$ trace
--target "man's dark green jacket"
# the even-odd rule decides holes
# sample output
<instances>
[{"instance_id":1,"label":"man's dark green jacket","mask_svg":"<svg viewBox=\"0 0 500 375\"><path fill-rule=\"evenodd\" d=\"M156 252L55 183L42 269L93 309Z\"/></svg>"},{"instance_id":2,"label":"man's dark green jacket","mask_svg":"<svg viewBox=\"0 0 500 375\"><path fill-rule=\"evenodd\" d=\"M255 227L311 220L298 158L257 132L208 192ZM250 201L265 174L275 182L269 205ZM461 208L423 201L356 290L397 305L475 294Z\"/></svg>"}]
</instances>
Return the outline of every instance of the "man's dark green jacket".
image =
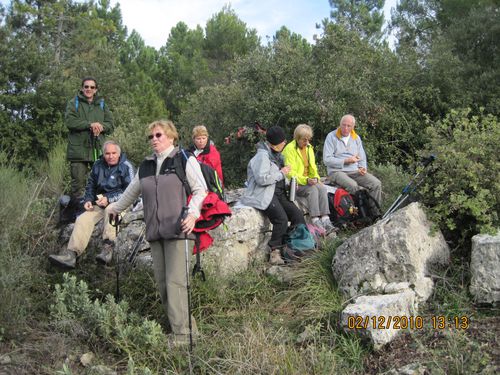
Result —
<instances>
[{"instance_id":1,"label":"man's dark green jacket","mask_svg":"<svg viewBox=\"0 0 500 375\"><path fill-rule=\"evenodd\" d=\"M113 133L113 116L107 105L102 100L97 94L90 105L82 92L78 92L78 107L76 104L76 97L72 98L67 105L65 115L65 124L69 130L67 150L67 160L72 161L94 161L93 156L93 149L95 141L89 127L91 123L98 122L103 125L104 130L98 138L97 147L101 147L104 141L103 136ZM98 150L99 155L101 150Z\"/></svg>"}]
</instances>

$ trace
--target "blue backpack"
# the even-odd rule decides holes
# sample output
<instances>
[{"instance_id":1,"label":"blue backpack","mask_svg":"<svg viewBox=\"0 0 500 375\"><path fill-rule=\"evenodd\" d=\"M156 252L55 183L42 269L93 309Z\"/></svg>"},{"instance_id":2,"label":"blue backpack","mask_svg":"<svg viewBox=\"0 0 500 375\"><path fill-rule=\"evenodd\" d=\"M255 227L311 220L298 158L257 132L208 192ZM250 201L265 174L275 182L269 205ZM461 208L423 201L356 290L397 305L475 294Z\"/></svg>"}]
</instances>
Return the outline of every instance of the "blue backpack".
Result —
<instances>
[{"instance_id":1,"label":"blue backpack","mask_svg":"<svg viewBox=\"0 0 500 375\"><path fill-rule=\"evenodd\" d=\"M289 249L293 251L293 255L297 257L301 257L307 255L308 252L316 248L316 242L313 236L305 224L298 224L288 235L287 241L287 245ZM286 252L283 256L287 257Z\"/></svg>"},{"instance_id":2,"label":"blue backpack","mask_svg":"<svg viewBox=\"0 0 500 375\"><path fill-rule=\"evenodd\" d=\"M78 94L75 98L75 109L78 113L79 103L79 99ZM104 111L104 99L101 98L99 102L99 104L102 110Z\"/></svg>"}]
</instances>

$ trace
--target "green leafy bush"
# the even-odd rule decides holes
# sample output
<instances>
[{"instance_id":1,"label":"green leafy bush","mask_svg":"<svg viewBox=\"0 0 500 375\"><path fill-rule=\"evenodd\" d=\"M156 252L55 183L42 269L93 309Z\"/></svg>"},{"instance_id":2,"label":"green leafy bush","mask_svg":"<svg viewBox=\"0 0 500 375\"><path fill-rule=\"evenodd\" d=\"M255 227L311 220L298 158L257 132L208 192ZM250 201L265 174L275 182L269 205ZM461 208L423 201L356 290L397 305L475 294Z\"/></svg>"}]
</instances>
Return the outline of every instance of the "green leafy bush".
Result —
<instances>
[{"instance_id":1,"label":"green leafy bush","mask_svg":"<svg viewBox=\"0 0 500 375\"><path fill-rule=\"evenodd\" d=\"M370 168L370 173L374 174L382 183L382 201L381 208L382 212L386 212L387 210L401 193L403 189L411 180L411 175L400 167L393 164L381 164L379 165L375 165Z\"/></svg>"},{"instance_id":2,"label":"green leafy bush","mask_svg":"<svg viewBox=\"0 0 500 375\"><path fill-rule=\"evenodd\" d=\"M458 242L469 239L477 233L493 232L499 227L500 191L500 163L498 149L500 138L500 129L497 117L489 114L470 115L470 110L453 110L441 121L428 129L430 140L427 150L437 155L432 176L426 180L422 190L424 201L430 209L431 217L440 227L449 239Z\"/></svg>"},{"instance_id":3,"label":"green leafy bush","mask_svg":"<svg viewBox=\"0 0 500 375\"><path fill-rule=\"evenodd\" d=\"M130 312L127 301L115 302L114 297L107 295L106 300L102 302L98 300L91 301L89 287L83 280L77 281L76 277L65 273L63 277L63 284L56 284L54 294L55 302L50 307L51 314L55 325L59 328L69 333L74 333L79 329L81 335L91 337L99 336L112 348L118 352L127 354L129 359L139 366L159 367L164 366L167 360L167 338L157 322L140 317L136 314Z\"/></svg>"}]
</instances>

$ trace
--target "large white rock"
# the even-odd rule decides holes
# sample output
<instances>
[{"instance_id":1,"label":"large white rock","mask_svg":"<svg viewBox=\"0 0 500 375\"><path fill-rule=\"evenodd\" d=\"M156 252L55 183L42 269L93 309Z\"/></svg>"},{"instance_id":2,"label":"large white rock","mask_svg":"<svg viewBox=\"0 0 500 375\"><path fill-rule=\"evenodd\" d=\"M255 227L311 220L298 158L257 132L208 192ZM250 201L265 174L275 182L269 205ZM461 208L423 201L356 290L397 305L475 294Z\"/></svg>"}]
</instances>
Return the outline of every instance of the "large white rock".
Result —
<instances>
[{"instance_id":1,"label":"large white rock","mask_svg":"<svg viewBox=\"0 0 500 375\"><path fill-rule=\"evenodd\" d=\"M201 253L202 268L218 275L225 276L237 273L246 270L254 260L262 260L266 255L267 243L270 237L271 229L271 224L260 211L246 206L232 207L232 216L225 220L224 224L208 233L214 238L213 246ZM126 213L122 222L123 227L117 237L115 254L116 258L126 262L127 255L137 246L139 251L138 262L144 264L150 264L149 243L143 239L137 243L144 226L142 219L142 211L138 211Z\"/></svg>"},{"instance_id":2,"label":"large white rock","mask_svg":"<svg viewBox=\"0 0 500 375\"><path fill-rule=\"evenodd\" d=\"M271 225L261 212L252 207L232 207L232 216L226 219L224 224L209 232L214 240L213 245L206 251L202 253L202 262L221 276L226 276L246 270L253 260L262 260L266 255L267 244L270 238L271 229Z\"/></svg>"},{"instance_id":3,"label":"large white rock","mask_svg":"<svg viewBox=\"0 0 500 375\"><path fill-rule=\"evenodd\" d=\"M349 298L369 293L383 293L387 285L391 283L402 283L407 282L415 292L418 301L425 301L432 293L433 282L430 277L433 267L449 264L449 248L440 231L431 234L431 224L427 219L423 210L418 203L413 203L371 226L363 229L348 239L338 247L332 262L332 271L341 291Z\"/></svg>"},{"instance_id":4,"label":"large white rock","mask_svg":"<svg viewBox=\"0 0 500 375\"><path fill-rule=\"evenodd\" d=\"M500 301L500 232L495 236L482 234L472 237L472 245L470 271L471 271L471 280L470 291L477 303L496 304Z\"/></svg>"},{"instance_id":5,"label":"large white rock","mask_svg":"<svg viewBox=\"0 0 500 375\"><path fill-rule=\"evenodd\" d=\"M392 340L404 331L415 327L416 312L415 299L415 293L409 289L400 293L383 295L363 296L356 298L354 302L346 307L341 314L341 324L345 331L355 332L356 334L369 339L375 349L379 349L384 345Z\"/></svg>"}]
</instances>

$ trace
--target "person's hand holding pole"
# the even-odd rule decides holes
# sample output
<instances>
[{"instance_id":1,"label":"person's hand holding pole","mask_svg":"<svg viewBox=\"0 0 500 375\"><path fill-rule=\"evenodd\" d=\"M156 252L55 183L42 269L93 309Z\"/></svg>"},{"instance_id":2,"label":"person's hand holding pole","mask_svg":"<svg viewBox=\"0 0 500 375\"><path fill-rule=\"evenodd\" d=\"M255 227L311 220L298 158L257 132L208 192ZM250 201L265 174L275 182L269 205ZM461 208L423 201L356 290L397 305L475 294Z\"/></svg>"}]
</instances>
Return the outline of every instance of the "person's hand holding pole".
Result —
<instances>
[{"instance_id":1,"label":"person's hand holding pole","mask_svg":"<svg viewBox=\"0 0 500 375\"><path fill-rule=\"evenodd\" d=\"M195 226L196 218L193 214L189 213L181 222L181 228L182 232L186 234L190 234L193 230Z\"/></svg>"},{"instance_id":2,"label":"person's hand holding pole","mask_svg":"<svg viewBox=\"0 0 500 375\"><path fill-rule=\"evenodd\" d=\"M95 123L91 123L90 126L91 131L95 137L99 136L101 132L102 132L104 128L103 127L99 122L93 122Z\"/></svg>"}]
</instances>

